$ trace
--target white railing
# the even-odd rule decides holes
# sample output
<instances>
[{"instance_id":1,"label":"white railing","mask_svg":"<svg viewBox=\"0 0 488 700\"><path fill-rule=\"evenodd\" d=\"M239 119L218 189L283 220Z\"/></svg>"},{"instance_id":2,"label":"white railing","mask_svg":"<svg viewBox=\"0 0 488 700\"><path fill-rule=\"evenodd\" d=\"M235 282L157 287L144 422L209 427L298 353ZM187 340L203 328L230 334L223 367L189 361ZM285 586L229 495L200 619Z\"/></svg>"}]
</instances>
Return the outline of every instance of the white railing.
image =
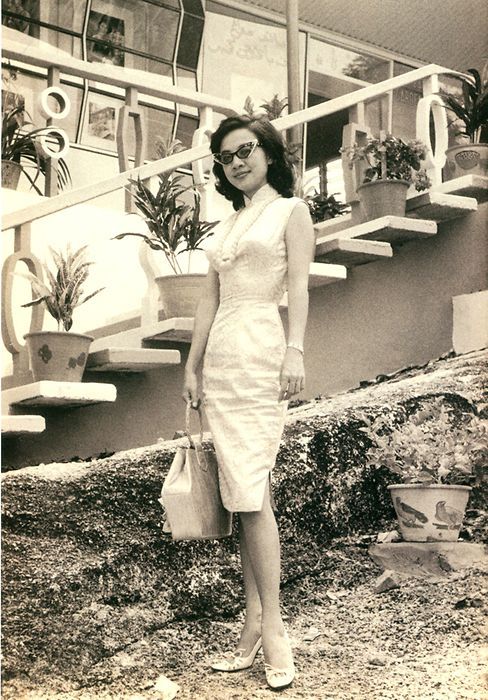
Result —
<instances>
[{"instance_id":1,"label":"white railing","mask_svg":"<svg viewBox=\"0 0 488 700\"><path fill-rule=\"evenodd\" d=\"M430 176L434 183L440 182L440 176L447 139L447 119L445 111L441 106L441 98L436 95L438 91L438 77L442 74L459 75L459 73L431 64L410 72L358 90L331 100L276 119L273 124L282 131L346 109L356 108L355 122L364 128L364 106L366 102L382 96L392 91L409 85L419 80L423 81L423 96L419 103L417 123L417 137L427 144L429 153L426 165ZM146 178L199 161L210 154L208 146L200 145L176 155L149 163L126 171L91 185L63 193L32 206L7 214L2 221L2 229L12 228L35 220L72 206L86 202L126 186L131 179ZM430 145L429 118L431 106L434 114L436 129L436 153ZM211 116L206 112L206 126L201 128L197 136L201 139L201 132L208 131ZM226 114L231 111L228 104ZM90 74L96 68L90 68Z\"/></svg>"},{"instance_id":2,"label":"white railing","mask_svg":"<svg viewBox=\"0 0 488 700\"><path fill-rule=\"evenodd\" d=\"M138 177L145 179L190 164L192 165L195 183L200 188L205 189L205 177L200 162L210 154L208 146L208 133L211 128L213 108L224 114L234 113L231 108L218 99L174 88L155 86L152 76L145 76L138 71L128 71L114 67L89 64L68 57L59 69L72 73L75 69L78 75L107 82L113 81L117 71L117 83L133 93L134 89L164 98L182 101L200 108L200 127L195 134L192 148L163 159L140 165L99 182L59 194L5 215L2 222L2 229L16 229L16 247L10 265L21 259L31 266L39 263L30 252L30 223L37 220L127 186L129 181ZM447 116L438 93L440 74L460 75L437 65L428 65L374 85L370 85L324 103L275 119L273 125L282 131L349 108L350 123L345 127L343 145L349 145L360 134L369 134L364 117L366 103L420 80L423 87L423 95L418 104L417 113L416 136L428 146L428 157L425 165L434 184L440 183L445 157L444 151L447 144ZM14 358L14 372L18 375L28 367L21 342L16 339L11 310L11 288L5 288L3 301L4 319L4 341ZM153 303L156 292L150 265L143 265L148 284L148 291L142 302L142 317L154 316L156 308ZM345 167L346 200L356 207L356 198L354 174ZM34 54L33 63L49 68L51 59L39 50ZM430 145L430 115L432 110L434 116L436 152ZM6 55L21 61L22 56L7 44Z\"/></svg>"}]
</instances>

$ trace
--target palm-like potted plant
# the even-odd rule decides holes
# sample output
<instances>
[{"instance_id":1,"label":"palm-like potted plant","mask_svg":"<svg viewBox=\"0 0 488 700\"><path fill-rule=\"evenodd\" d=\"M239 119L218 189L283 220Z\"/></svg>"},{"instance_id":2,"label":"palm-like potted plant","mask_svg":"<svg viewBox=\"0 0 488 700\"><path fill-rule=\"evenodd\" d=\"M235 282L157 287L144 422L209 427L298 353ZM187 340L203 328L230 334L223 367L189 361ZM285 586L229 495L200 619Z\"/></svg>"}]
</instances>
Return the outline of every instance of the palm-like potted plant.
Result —
<instances>
[{"instance_id":1,"label":"palm-like potted plant","mask_svg":"<svg viewBox=\"0 0 488 700\"><path fill-rule=\"evenodd\" d=\"M13 189L17 187L22 172L30 182L33 189L39 194L43 194L36 183L39 174L46 175L48 164L48 159L43 153L40 147L40 137L49 135L49 128L28 128L33 126L23 105L18 105L3 113L2 118L2 186ZM69 184L71 180L68 167L64 159L58 158L58 187L61 189Z\"/></svg>"},{"instance_id":2,"label":"palm-like potted plant","mask_svg":"<svg viewBox=\"0 0 488 700\"><path fill-rule=\"evenodd\" d=\"M452 124L459 127L456 134L459 144L447 149L445 175L446 179L453 179L468 174L488 175L488 80L487 76L488 68L488 63L483 76L475 69L468 69L469 76L461 78L462 95L446 94L441 94L447 110L456 117Z\"/></svg>"},{"instance_id":3,"label":"palm-like potted plant","mask_svg":"<svg viewBox=\"0 0 488 700\"><path fill-rule=\"evenodd\" d=\"M366 427L360 429L373 441L367 455L368 464L381 469L386 468L403 482L388 486L397 516L403 540L416 542L435 541L456 541L462 524L465 510L472 486L479 485L486 476L486 457L488 449L488 429L485 422L471 413L456 414L439 398L418 410L391 430L391 420L383 415L373 421L363 416Z\"/></svg>"},{"instance_id":4,"label":"palm-like potted plant","mask_svg":"<svg viewBox=\"0 0 488 700\"><path fill-rule=\"evenodd\" d=\"M171 171L159 175L159 184L157 192L153 193L148 185L139 179L132 182L132 193L135 205L141 215L148 229L148 233L132 232L123 232L113 238L120 240L128 236L140 237L152 250L159 250L164 254L174 274L158 276L155 281L158 285L163 308L167 318L180 317L192 317L202 292L205 274L190 272L191 254L197 250L201 250L203 241L213 233L213 229L217 222L200 221L200 193L193 186L185 187L182 183L183 177ZM160 149L161 156L170 155L178 151L180 143L176 140ZM179 255L187 253L187 272L184 271L179 261ZM186 194L193 197L194 204L185 204L183 199Z\"/></svg>"},{"instance_id":5,"label":"palm-like potted plant","mask_svg":"<svg viewBox=\"0 0 488 700\"><path fill-rule=\"evenodd\" d=\"M73 252L68 247L66 253L56 251L50 248L54 269L53 273L47 264L42 265L48 282L31 273L16 273L30 281L35 298L22 306L29 307L43 303L48 311L58 324L58 331L42 331L29 333L25 335L34 381L48 380L65 381L80 381L85 367L89 348L93 338L89 336L70 332L72 327L74 310L98 294L103 288L84 295L84 286L89 274L89 268L93 263L86 260L87 245Z\"/></svg>"},{"instance_id":6,"label":"palm-like potted plant","mask_svg":"<svg viewBox=\"0 0 488 700\"><path fill-rule=\"evenodd\" d=\"M357 188L364 220L370 220L388 215L405 216L407 189L413 184L418 192L427 189L431 184L426 172L421 166L426 156L426 146L418 140L404 140L389 134L382 138L367 138L364 143L341 149L346 156L350 169L357 167L358 179L361 183Z\"/></svg>"},{"instance_id":7,"label":"palm-like potted plant","mask_svg":"<svg viewBox=\"0 0 488 700\"><path fill-rule=\"evenodd\" d=\"M349 210L349 206L337 199L335 194L329 195L326 193L320 192L315 189L312 193L308 193L303 197L308 206L313 223L317 223L331 219L344 214Z\"/></svg>"}]
</instances>

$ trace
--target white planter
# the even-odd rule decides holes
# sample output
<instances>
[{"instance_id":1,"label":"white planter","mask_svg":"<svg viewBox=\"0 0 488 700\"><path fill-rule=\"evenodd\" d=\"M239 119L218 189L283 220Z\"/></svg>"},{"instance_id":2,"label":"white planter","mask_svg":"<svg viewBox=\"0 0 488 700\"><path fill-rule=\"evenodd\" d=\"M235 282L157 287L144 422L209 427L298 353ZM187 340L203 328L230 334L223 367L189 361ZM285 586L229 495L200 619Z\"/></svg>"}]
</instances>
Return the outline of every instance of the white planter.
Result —
<instances>
[{"instance_id":1,"label":"white planter","mask_svg":"<svg viewBox=\"0 0 488 700\"><path fill-rule=\"evenodd\" d=\"M457 541L462 524L471 486L441 485L402 484L388 486L398 520L401 533L404 540L414 542L445 541L452 542Z\"/></svg>"},{"instance_id":2,"label":"white planter","mask_svg":"<svg viewBox=\"0 0 488 700\"><path fill-rule=\"evenodd\" d=\"M175 274L158 277L155 280L158 285L160 294L160 298L166 318L189 317L194 317L197 305L203 294L203 289L205 284L206 274L191 273L193 274Z\"/></svg>"}]
</instances>

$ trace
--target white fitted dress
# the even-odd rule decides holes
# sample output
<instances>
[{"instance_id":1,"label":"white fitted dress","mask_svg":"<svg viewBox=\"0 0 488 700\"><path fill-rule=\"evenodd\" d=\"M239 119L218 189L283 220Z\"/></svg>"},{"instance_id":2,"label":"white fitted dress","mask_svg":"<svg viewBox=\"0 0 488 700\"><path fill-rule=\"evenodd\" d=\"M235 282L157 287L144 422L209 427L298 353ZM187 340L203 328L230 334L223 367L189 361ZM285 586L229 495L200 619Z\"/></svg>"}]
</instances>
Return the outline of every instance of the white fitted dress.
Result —
<instances>
[{"instance_id":1,"label":"white fitted dress","mask_svg":"<svg viewBox=\"0 0 488 700\"><path fill-rule=\"evenodd\" d=\"M300 199L282 197L267 183L250 200L246 200L246 207L219 224L207 250L208 260L219 274L220 303L208 337L203 366L203 400L218 460L221 496L226 509L233 512L258 511L262 508L266 484L274 464L284 425L287 402L278 400L280 388L280 372L286 348L286 342L278 306L286 289L287 275L287 259L285 231L290 214Z\"/></svg>"}]
</instances>

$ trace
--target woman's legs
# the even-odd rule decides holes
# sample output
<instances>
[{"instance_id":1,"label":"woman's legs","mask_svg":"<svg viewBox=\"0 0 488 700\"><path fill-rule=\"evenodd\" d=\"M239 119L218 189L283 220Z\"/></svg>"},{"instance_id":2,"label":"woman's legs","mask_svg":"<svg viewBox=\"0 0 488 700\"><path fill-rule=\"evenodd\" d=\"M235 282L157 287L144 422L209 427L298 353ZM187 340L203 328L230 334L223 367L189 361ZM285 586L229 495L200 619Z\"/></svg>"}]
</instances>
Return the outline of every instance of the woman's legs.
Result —
<instances>
[{"instance_id":1,"label":"woman's legs","mask_svg":"<svg viewBox=\"0 0 488 700\"><path fill-rule=\"evenodd\" d=\"M241 529L241 537L245 542L244 551L243 565L245 585L247 579L246 604L249 592L251 607L255 610L254 586L257 591L262 606L262 639L266 662L277 668L283 668L290 665L291 653L281 616L279 596L281 560L278 529L270 501L268 482L261 511L240 513ZM249 563L253 577L249 571Z\"/></svg>"},{"instance_id":2,"label":"woman's legs","mask_svg":"<svg viewBox=\"0 0 488 700\"><path fill-rule=\"evenodd\" d=\"M241 562L243 572L246 606L246 610L244 626L242 630L238 646L245 649L244 655L249 654L254 646L257 640L261 635L261 625L262 611L261 602L258 591L247 546L242 523L239 523L239 539Z\"/></svg>"}]
</instances>

